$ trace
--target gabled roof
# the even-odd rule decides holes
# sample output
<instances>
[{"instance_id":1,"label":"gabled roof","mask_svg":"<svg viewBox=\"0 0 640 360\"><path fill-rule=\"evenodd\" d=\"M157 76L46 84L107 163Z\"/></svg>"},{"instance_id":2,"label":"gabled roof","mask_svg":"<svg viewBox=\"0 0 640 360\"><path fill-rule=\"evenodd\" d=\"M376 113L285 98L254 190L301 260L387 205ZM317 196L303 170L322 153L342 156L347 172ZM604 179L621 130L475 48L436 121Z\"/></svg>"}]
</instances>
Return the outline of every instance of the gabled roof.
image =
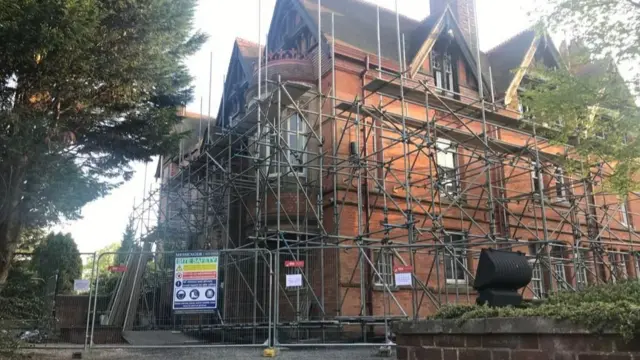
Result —
<instances>
[{"instance_id":1,"label":"gabled roof","mask_svg":"<svg viewBox=\"0 0 640 360\"><path fill-rule=\"evenodd\" d=\"M375 4L359 0L322 0L321 19L322 33L331 36L331 14L335 13L335 31L336 41L344 43L369 53L378 54L377 25L377 8ZM382 57L397 62L399 58L396 22L396 13L380 6L380 45ZM414 31L421 26L421 23L400 14L400 32L405 35L406 50L408 59L413 57L412 40ZM312 30L317 29L318 19L318 11L317 0L295 0L301 5L311 22L315 26Z\"/></svg>"},{"instance_id":2,"label":"gabled roof","mask_svg":"<svg viewBox=\"0 0 640 360\"><path fill-rule=\"evenodd\" d=\"M254 73L254 69L257 65L259 56L261 52L260 49L265 49L263 46L259 48L258 44L248 40L240 38L235 38L232 54L226 74L230 74L235 64L238 63L243 70L245 81L252 79ZM229 91L229 87L236 80L227 77L225 81L224 88L225 94ZM220 121L224 121L222 114L222 105L224 98L220 100L220 105L218 108L218 112L217 119L223 119ZM216 125L215 121L212 125ZM216 124L220 125L224 126L224 124Z\"/></svg>"},{"instance_id":3,"label":"gabled roof","mask_svg":"<svg viewBox=\"0 0 640 360\"><path fill-rule=\"evenodd\" d=\"M335 13L335 31L336 41L375 55L378 54L377 5L361 0L322 0L321 19L322 32L327 36L331 36L331 14ZM449 7L437 14L431 14L420 22L402 15L399 16L400 34L404 34L407 63L412 61L441 18L445 16L457 33L459 40L460 46L475 75L476 71L476 54L471 51ZM380 49L382 57L395 62L399 59L398 52L397 23L396 12L380 6ZM292 0L298 3L304 11L304 17L310 22L312 30L317 29L318 19L318 0ZM483 77L488 88L488 64L483 64ZM481 53L481 59L487 59Z\"/></svg>"},{"instance_id":4,"label":"gabled roof","mask_svg":"<svg viewBox=\"0 0 640 360\"><path fill-rule=\"evenodd\" d=\"M417 67L421 66L429 55L438 38L446 31L452 30L454 38L461 51L463 57L476 79L482 79L486 89L489 85L488 78L488 74L484 72L484 66L481 70L482 74L478 74L477 66L478 62L477 58L477 54L472 51L466 39L449 6L446 6L442 14L433 14L429 17L436 19L425 22L427 24L432 24L430 33L426 36L419 34L415 39L422 38L423 43L411 61L410 72L413 77L417 72ZM484 95L488 95L488 90ZM481 60L483 58L481 53Z\"/></svg>"},{"instance_id":5,"label":"gabled roof","mask_svg":"<svg viewBox=\"0 0 640 360\"><path fill-rule=\"evenodd\" d=\"M520 66L523 60L525 55L531 46L536 36L536 32L532 27L525 30L493 48L487 52L487 58L491 69L493 80L495 94L497 95L505 93L511 84L515 76L514 70Z\"/></svg>"},{"instance_id":6,"label":"gabled roof","mask_svg":"<svg viewBox=\"0 0 640 360\"><path fill-rule=\"evenodd\" d=\"M238 49L239 59L247 77L250 78L253 76L254 71L254 67L257 66L260 53L258 44L248 40L241 38L236 38L235 45Z\"/></svg>"}]
</instances>

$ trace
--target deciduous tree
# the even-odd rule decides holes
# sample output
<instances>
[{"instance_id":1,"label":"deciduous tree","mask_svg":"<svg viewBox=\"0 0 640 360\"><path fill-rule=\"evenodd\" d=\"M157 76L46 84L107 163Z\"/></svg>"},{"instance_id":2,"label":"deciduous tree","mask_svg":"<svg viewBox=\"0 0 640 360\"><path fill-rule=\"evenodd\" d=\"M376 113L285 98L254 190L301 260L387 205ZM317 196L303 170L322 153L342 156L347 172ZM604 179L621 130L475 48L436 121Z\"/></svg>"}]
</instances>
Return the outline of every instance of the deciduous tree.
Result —
<instances>
[{"instance_id":1,"label":"deciduous tree","mask_svg":"<svg viewBox=\"0 0 640 360\"><path fill-rule=\"evenodd\" d=\"M566 36L570 41L559 47L564 62L558 69L552 69L534 66L529 70L530 82L523 96L525 105L530 109L530 117L535 119L540 133L555 142L574 145L566 158L573 170L592 171L596 168L602 170L602 181L609 190L624 196L640 187L640 114L636 101L640 88L640 69L636 68L640 60L640 4L635 0L541 0L533 15L541 18L541 27ZM540 125L553 123L560 120L561 126L550 129ZM627 70L631 66L631 70L622 77L620 70Z\"/></svg>"}]
</instances>

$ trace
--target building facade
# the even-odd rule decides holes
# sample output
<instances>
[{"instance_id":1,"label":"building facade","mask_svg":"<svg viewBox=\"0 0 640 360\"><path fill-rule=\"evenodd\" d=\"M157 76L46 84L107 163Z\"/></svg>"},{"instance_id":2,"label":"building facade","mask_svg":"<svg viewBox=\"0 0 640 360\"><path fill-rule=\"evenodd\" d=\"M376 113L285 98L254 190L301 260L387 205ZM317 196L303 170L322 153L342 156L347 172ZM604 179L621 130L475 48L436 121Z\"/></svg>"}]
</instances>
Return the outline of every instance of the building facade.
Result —
<instances>
[{"instance_id":1,"label":"building facade","mask_svg":"<svg viewBox=\"0 0 640 360\"><path fill-rule=\"evenodd\" d=\"M604 190L602 181L611 170L605 163L591 167L591 176L579 177L562 168L562 160L572 147L553 144L538 134L518 96L528 80L527 68L535 64L562 67L562 57L550 37L529 28L487 52L478 51L475 0L431 0L431 14L419 22L359 0L277 0L266 43L261 45L240 39L235 42L218 114L186 158L164 160L159 166L163 187L158 228L165 233L165 243L181 238L179 249L217 249L239 255L221 269L224 286L223 317L226 322L257 324L275 319L283 337L302 337L300 331L379 329L393 319L428 316L447 303L474 303L476 295L472 287L480 249L489 247L521 251L529 256L534 272L532 282L523 292L526 299L538 299L560 290L578 290L590 285L640 277L636 194L622 200ZM290 286L286 275L301 275L302 285ZM543 126L547 132L563 124L550 118ZM410 284L396 282L398 273L410 274ZM180 215L169 213L178 202Z\"/></svg>"}]
</instances>

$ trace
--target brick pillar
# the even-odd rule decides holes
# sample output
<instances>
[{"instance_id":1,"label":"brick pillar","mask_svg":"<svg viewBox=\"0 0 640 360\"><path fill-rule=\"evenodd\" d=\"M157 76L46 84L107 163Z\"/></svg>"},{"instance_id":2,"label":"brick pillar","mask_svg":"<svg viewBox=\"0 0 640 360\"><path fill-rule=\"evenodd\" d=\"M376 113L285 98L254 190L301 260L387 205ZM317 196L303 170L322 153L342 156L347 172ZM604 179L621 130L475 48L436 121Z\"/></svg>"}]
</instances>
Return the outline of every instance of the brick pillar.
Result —
<instances>
[{"instance_id":1,"label":"brick pillar","mask_svg":"<svg viewBox=\"0 0 640 360\"><path fill-rule=\"evenodd\" d=\"M470 47L474 56L475 56L477 47L477 38L476 17L475 4L476 0L430 0L430 14L441 14L445 9L447 5L449 5L464 35L466 40Z\"/></svg>"}]
</instances>

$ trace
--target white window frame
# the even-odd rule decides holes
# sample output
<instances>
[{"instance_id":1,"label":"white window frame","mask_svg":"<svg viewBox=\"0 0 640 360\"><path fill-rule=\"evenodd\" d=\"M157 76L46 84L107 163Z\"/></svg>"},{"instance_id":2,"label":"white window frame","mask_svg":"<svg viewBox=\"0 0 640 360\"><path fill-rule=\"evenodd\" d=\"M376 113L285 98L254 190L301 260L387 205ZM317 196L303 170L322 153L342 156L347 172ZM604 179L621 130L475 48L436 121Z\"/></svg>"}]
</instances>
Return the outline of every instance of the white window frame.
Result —
<instances>
[{"instance_id":1,"label":"white window frame","mask_svg":"<svg viewBox=\"0 0 640 360\"><path fill-rule=\"evenodd\" d=\"M640 280L640 254L637 253L633 255L633 259L635 267L636 273L636 280Z\"/></svg>"},{"instance_id":2,"label":"white window frame","mask_svg":"<svg viewBox=\"0 0 640 360\"><path fill-rule=\"evenodd\" d=\"M530 256L528 260L529 264L532 268L531 288L533 295L533 299L541 299L545 296L544 282L544 278L542 270L541 261L537 259L538 255L538 246L535 244L529 246Z\"/></svg>"},{"instance_id":3,"label":"white window frame","mask_svg":"<svg viewBox=\"0 0 640 360\"><path fill-rule=\"evenodd\" d=\"M307 142L306 123L298 113L294 113L285 120L285 128L280 128L280 136L288 149L283 152L289 154L288 160L293 169L286 171L289 176L295 176L295 174L301 177L305 177L307 173L307 152L305 148ZM277 157L278 154L276 153L271 163L276 165L269 166L268 160L266 163L269 178L280 176L281 167L289 167L285 158L279 163ZM277 149L276 142L280 140L277 135L276 128L270 128L266 134L268 144L265 144L265 159L271 155L273 146ZM296 140L295 146L291 148L292 139ZM298 162L300 170L294 170Z\"/></svg>"},{"instance_id":4,"label":"white window frame","mask_svg":"<svg viewBox=\"0 0 640 360\"><path fill-rule=\"evenodd\" d=\"M621 275L621 280L627 280L629 277L626 260L626 253L618 253L618 270Z\"/></svg>"},{"instance_id":5,"label":"white window frame","mask_svg":"<svg viewBox=\"0 0 640 360\"><path fill-rule=\"evenodd\" d=\"M629 277L626 260L625 254L627 253L615 251L608 252L608 258L611 272L615 275L611 277L614 284L618 281L626 281ZM613 256L613 261L611 260Z\"/></svg>"},{"instance_id":6,"label":"white window frame","mask_svg":"<svg viewBox=\"0 0 640 360\"><path fill-rule=\"evenodd\" d=\"M561 129L564 127L564 119L561 117L554 119L553 125L556 130Z\"/></svg>"},{"instance_id":7,"label":"white window frame","mask_svg":"<svg viewBox=\"0 0 640 360\"><path fill-rule=\"evenodd\" d=\"M622 199L624 200L621 200L619 209L621 221L620 221L622 225L626 228L630 227L629 226L629 220L627 208L626 204L626 200Z\"/></svg>"},{"instance_id":8,"label":"white window frame","mask_svg":"<svg viewBox=\"0 0 640 360\"><path fill-rule=\"evenodd\" d=\"M270 178L274 178L279 176L280 165L277 158L277 149L274 153L274 147L277 148L276 142L278 141L277 133L275 128L269 125L269 129L265 133L266 138L266 142L263 146L265 147L264 153L264 157L267 176ZM273 159L267 160L273 154L274 155Z\"/></svg>"},{"instance_id":9,"label":"white window frame","mask_svg":"<svg viewBox=\"0 0 640 360\"><path fill-rule=\"evenodd\" d=\"M395 278L393 269L394 265L394 253L390 250L378 250L375 255L375 263L376 269L380 275L379 277L374 270L373 275L374 279L373 283L375 287L384 288L386 284L390 288L395 288Z\"/></svg>"},{"instance_id":10,"label":"white window frame","mask_svg":"<svg viewBox=\"0 0 640 360\"><path fill-rule=\"evenodd\" d=\"M464 270L468 267L467 250L467 239L465 235L460 233L451 233L444 236L445 249L444 252L444 270L446 283L452 285L468 285L468 273ZM453 242L456 242L451 245L447 245ZM450 272L454 272L451 275Z\"/></svg>"},{"instance_id":11,"label":"white window frame","mask_svg":"<svg viewBox=\"0 0 640 360\"><path fill-rule=\"evenodd\" d=\"M294 169L289 174L290 176L294 176L294 172L303 177L306 176L306 172L307 152L305 148L307 144L306 129L306 124L301 115L297 112L286 118L286 129L282 132L286 134L285 140L288 148L290 149L288 159ZM296 145L292 148L292 139L296 139ZM296 162L298 162L300 169L296 170Z\"/></svg>"},{"instance_id":12,"label":"white window frame","mask_svg":"<svg viewBox=\"0 0 640 360\"><path fill-rule=\"evenodd\" d=\"M529 107L524 105L521 98L518 101L518 110L520 115L520 119L525 119L527 113L529 113Z\"/></svg>"},{"instance_id":13,"label":"white window frame","mask_svg":"<svg viewBox=\"0 0 640 360\"><path fill-rule=\"evenodd\" d=\"M543 173L542 171L538 172L536 170L537 162L533 161L531 163L531 181L532 191L534 195L534 196L539 194L541 191L543 198L545 189L544 184L544 178ZM537 180L539 187L537 190L535 184Z\"/></svg>"},{"instance_id":14,"label":"white window frame","mask_svg":"<svg viewBox=\"0 0 640 360\"><path fill-rule=\"evenodd\" d=\"M457 146L458 145L447 139L439 138L436 141L436 164L438 168L438 173L443 189L444 194L456 198L460 193L460 186L457 156ZM453 173L453 177L449 175Z\"/></svg>"},{"instance_id":15,"label":"white window frame","mask_svg":"<svg viewBox=\"0 0 640 360\"><path fill-rule=\"evenodd\" d=\"M576 285L579 289L583 289L589 286L588 269L587 271L588 264L587 260L588 250L586 249L578 249L579 255L578 263L576 265Z\"/></svg>"},{"instance_id":16,"label":"white window frame","mask_svg":"<svg viewBox=\"0 0 640 360\"><path fill-rule=\"evenodd\" d=\"M567 190L565 182L564 173L562 167L556 167L554 175L555 181L556 181L555 188L556 197L558 201L563 202L567 200Z\"/></svg>"},{"instance_id":17,"label":"white window frame","mask_svg":"<svg viewBox=\"0 0 640 360\"><path fill-rule=\"evenodd\" d=\"M569 280L568 282L565 266L565 262L567 259L563 256L565 256L567 247L564 245L551 245L550 258L554 274L553 274L552 278L556 280L558 290L566 290L570 289ZM555 251L560 251L561 257L556 256L557 252Z\"/></svg>"},{"instance_id":18,"label":"white window frame","mask_svg":"<svg viewBox=\"0 0 640 360\"><path fill-rule=\"evenodd\" d=\"M449 52L442 53L434 50L432 50L430 60L431 62L432 74L434 78L434 83L437 88L451 94L454 94L454 80L453 73L454 69L453 58Z\"/></svg>"},{"instance_id":19,"label":"white window frame","mask_svg":"<svg viewBox=\"0 0 640 360\"><path fill-rule=\"evenodd\" d=\"M610 278L612 283L616 283L619 279L618 278L618 264L617 257L615 252L608 252L607 257L609 262Z\"/></svg>"}]
</instances>

